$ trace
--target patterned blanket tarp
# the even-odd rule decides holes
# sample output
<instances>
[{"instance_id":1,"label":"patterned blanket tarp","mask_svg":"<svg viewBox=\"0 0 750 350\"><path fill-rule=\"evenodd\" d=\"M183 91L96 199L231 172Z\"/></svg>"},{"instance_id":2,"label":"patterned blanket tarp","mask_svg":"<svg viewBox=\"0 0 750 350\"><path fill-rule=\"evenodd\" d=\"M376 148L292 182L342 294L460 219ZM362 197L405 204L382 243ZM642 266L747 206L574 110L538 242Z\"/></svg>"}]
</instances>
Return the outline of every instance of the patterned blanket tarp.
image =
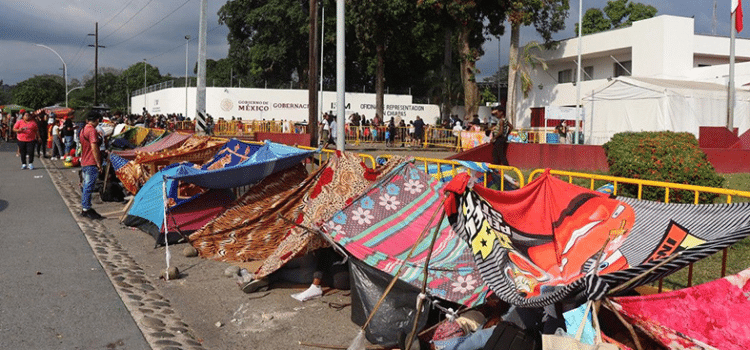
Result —
<instances>
[{"instance_id":1,"label":"patterned blanket tarp","mask_svg":"<svg viewBox=\"0 0 750 350\"><path fill-rule=\"evenodd\" d=\"M307 227L311 227L330 219L335 212L343 208L348 200L360 194L370 185L394 166L400 159L391 162L374 170L367 168L357 155L346 152L338 152L325 163L326 164L290 189L270 180L254 194L250 193L238 200L238 206L233 207L229 211L190 236L191 244L199 251L202 256L224 261L238 261L263 260L263 264L255 273L255 278L261 278L275 271L293 258L304 253L328 246L327 242L317 234L289 224L278 217L280 215ZM300 178L298 174L278 174Z\"/></svg>"},{"instance_id":2,"label":"patterned blanket tarp","mask_svg":"<svg viewBox=\"0 0 750 350\"><path fill-rule=\"evenodd\" d=\"M288 230L288 224L276 217L276 213L282 212L286 215L298 216L300 209L293 203L288 201L305 182L308 175L304 166L301 164L286 171L281 172L276 176L270 176L250 188L244 195L239 198L223 213L189 236L189 241L198 251L201 257L222 261L244 261L265 259L275 250L276 246L273 242L281 237L275 233Z\"/></svg>"},{"instance_id":3,"label":"patterned blanket tarp","mask_svg":"<svg viewBox=\"0 0 750 350\"><path fill-rule=\"evenodd\" d=\"M750 329L747 325L747 316L750 312L750 268L737 274L693 287L666 293L643 296L614 298L615 306L626 318L662 344L671 349L706 349L739 350L750 349Z\"/></svg>"},{"instance_id":4,"label":"patterned blanket tarp","mask_svg":"<svg viewBox=\"0 0 750 350\"><path fill-rule=\"evenodd\" d=\"M193 135L176 148L169 148L154 152L135 152L135 159L130 161L121 157L116 153L110 154L110 158L117 176L127 190L132 194L136 194L143 185L155 172L159 170L157 166L147 166L153 164L167 165L181 161L186 161L200 165L208 159L212 157L216 152L226 141L213 139L203 136L195 136Z\"/></svg>"},{"instance_id":5,"label":"patterned blanket tarp","mask_svg":"<svg viewBox=\"0 0 750 350\"><path fill-rule=\"evenodd\" d=\"M395 275L401 265L405 265L399 278L421 289L425 261L430 249L431 238L436 227L440 225L437 238L430 258L428 274L428 291L431 295L471 307L483 303L489 289L482 279L467 244L456 234L445 219L441 222L444 195L441 190L442 183L418 168L412 162L405 162L368 189L364 194L335 215L323 228L334 240L356 258L382 271ZM425 238L419 244L410 259L406 260L412 247L422 234Z\"/></svg>"},{"instance_id":6,"label":"patterned blanket tarp","mask_svg":"<svg viewBox=\"0 0 750 350\"><path fill-rule=\"evenodd\" d=\"M619 197L615 198L567 183L546 173L520 190L505 192L494 191L477 184L470 185L468 175L460 174L445 187L448 192L446 211L452 227L469 244L483 278L500 298L511 304L526 307L541 307L562 300L584 288L584 274L592 272L600 251L604 251L598 269L605 284L610 288L630 280L660 263L663 259L679 253L671 260L631 285L625 291L661 278L734 243L750 234L750 203L702 205L669 204Z\"/></svg>"},{"instance_id":7,"label":"patterned blanket tarp","mask_svg":"<svg viewBox=\"0 0 750 350\"><path fill-rule=\"evenodd\" d=\"M157 152L168 149L179 147L184 142L190 138L191 134L177 133L171 133L148 145L130 150L118 151L112 152L119 156L130 160L134 159L139 152Z\"/></svg>"}]
</instances>

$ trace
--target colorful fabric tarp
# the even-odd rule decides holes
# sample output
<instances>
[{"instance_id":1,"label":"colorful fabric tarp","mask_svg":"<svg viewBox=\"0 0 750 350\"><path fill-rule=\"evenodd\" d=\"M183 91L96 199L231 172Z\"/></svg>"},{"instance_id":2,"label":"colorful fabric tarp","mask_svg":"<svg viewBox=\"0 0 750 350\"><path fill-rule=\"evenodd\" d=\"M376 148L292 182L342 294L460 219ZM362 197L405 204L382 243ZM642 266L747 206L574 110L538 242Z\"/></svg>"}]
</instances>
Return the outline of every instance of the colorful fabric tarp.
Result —
<instances>
[{"instance_id":1,"label":"colorful fabric tarp","mask_svg":"<svg viewBox=\"0 0 750 350\"><path fill-rule=\"evenodd\" d=\"M443 194L441 190L442 183L418 168L412 162L406 162L386 175L357 199L335 215L323 227L330 235L352 255L365 263L394 276L401 265L406 264L399 278L421 289L425 261L430 249L431 237L438 226L438 235L432 252L428 273L428 291L431 295L471 307L483 303L489 289L482 280L470 250L464 241L455 233L446 220L440 221L443 211ZM411 258L407 259L410 251L421 235L425 237L416 248Z\"/></svg>"},{"instance_id":2,"label":"colorful fabric tarp","mask_svg":"<svg viewBox=\"0 0 750 350\"><path fill-rule=\"evenodd\" d=\"M241 153L235 152L219 154L211 161L205 164L201 169L189 168L179 175L173 175L173 179L192 184L205 188L233 188L256 183L275 172L293 167L314 153L314 151L303 150L293 147L267 141L262 146L230 141L225 145L224 150L242 147L246 147L246 152Z\"/></svg>"},{"instance_id":3,"label":"colorful fabric tarp","mask_svg":"<svg viewBox=\"0 0 750 350\"><path fill-rule=\"evenodd\" d=\"M303 195L300 199L302 208L302 215L286 217L305 227L313 227L318 226L331 219L336 212L340 210L358 196L374 182L391 171L399 164L403 162L403 158L393 158L386 164L375 169L368 168L357 155L349 153L336 151L336 156L331 158L323 169L316 174L315 180L310 182ZM287 232L276 249L262 264L255 273L256 278L264 277L278 269L294 257L319 248L329 246L328 242L318 234L310 232L299 226L293 226Z\"/></svg>"},{"instance_id":4,"label":"colorful fabric tarp","mask_svg":"<svg viewBox=\"0 0 750 350\"><path fill-rule=\"evenodd\" d=\"M296 218L299 214L298 201L292 200L296 195L297 190L308 176L304 166L300 164L293 168L265 178L259 183L249 188L247 192L239 198L223 213L189 236L189 240L199 253L200 257L222 261L244 261L266 259L276 248L276 242L284 237L278 233L288 230L289 226L286 222L278 219L277 214L288 215Z\"/></svg>"},{"instance_id":5,"label":"colorful fabric tarp","mask_svg":"<svg viewBox=\"0 0 750 350\"><path fill-rule=\"evenodd\" d=\"M750 268L737 274L693 287L666 293L642 296L614 298L614 305L627 319L669 349L706 349L739 350L750 349L750 328L748 328L747 316L750 312Z\"/></svg>"},{"instance_id":6,"label":"colorful fabric tarp","mask_svg":"<svg viewBox=\"0 0 750 350\"><path fill-rule=\"evenodd\" d=\"M119 156L120 152L114 152L109 155L113 165L117 176L123 184L124 187L132 194L136 194L141 187L160 167L179 162L189 162L200 165L215 155L218 150L227 141L203 136L189 135L190 137L185 140L176 148L169 147L156 152L135 151L135 159L130 161ZM171 135L164 139L171 139ZM140 149L148 148L149 146Z\"/></svg>"},{"instance_id":7,"label":"colorful fabric tarp","mask_svg":"<svg viewBox=\"0 0 750 350\"><path fill-rule=\"evenodd\" d=\"M484 279L500 298L512 304L525 307L542 307L561 300L584 288L584 275L592 271L598 259L601 278L610 288L630 280L675 254L680 254L628 287L625 291L666 276L683 267L730 245L750 234L750 203L702 205L667 204L620 197L610 198L605 194L569 184L546 173L519 190L507 192L494 191L470 182L468 175L460 174L445 187L447 192L446 211L453 228L469 245ZM604 254L599 261L600 250Z\"/></svg>"},{"instance_id":8,"label":"colorful fabric tarp","mask_svg":"<svg viewBox=\"0 0 750 350\"><path fill-rule=\"evenodd\" d=\"M184 142L190 138L191 134L179 133L172 133L146 146L134 149L122 151L115 151L114 153L121 157L129 160L133 160L139 152L150 153L178 147Z\"/></svg>"}]
</instances>

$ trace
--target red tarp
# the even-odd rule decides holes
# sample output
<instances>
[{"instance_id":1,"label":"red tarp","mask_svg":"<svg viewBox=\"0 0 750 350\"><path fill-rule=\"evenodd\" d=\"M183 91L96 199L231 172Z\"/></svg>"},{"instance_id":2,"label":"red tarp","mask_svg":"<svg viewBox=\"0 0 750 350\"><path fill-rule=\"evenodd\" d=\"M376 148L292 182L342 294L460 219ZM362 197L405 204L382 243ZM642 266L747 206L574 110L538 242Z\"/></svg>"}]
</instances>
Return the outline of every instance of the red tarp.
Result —
<instances>
[{"instance_id":1,"label":"red tarp","mask_svg":"<svg viewBox=\"0 0 750 350\"><path fill-rule=\"evenodd\" d=\"M730 276L697 286L667 293L643 296L614 298L615 306L632 322L658 341L671 349L706 349L705 344L722 350L743 350L750 349L750 329L747 318L750 313L750 268L736 275Z\"/></svg>"}]
</instances>

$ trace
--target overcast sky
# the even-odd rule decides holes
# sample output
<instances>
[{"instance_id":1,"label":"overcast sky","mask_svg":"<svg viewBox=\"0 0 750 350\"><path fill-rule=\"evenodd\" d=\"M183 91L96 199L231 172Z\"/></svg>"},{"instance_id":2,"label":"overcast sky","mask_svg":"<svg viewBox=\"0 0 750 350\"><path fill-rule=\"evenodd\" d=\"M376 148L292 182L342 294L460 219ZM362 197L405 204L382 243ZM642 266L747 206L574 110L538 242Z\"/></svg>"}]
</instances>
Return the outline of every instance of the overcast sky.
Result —
<instances>
[{"instance_id":1,"label":"overcast sky","mask_svg":"<svg viewBox=\"0 0 750 350\"><path fill-rule=\"evenodd\" d=\"M7 84L12 85L36 75L51 74L62 74L62 63L54 53L35 44L47 45L58 52L68 66L69 80L90 75L94 68L94 48L87 45L94 45L95 23L99 22L99 44L106 47L99 50L99 68L110 67L124 69L144 59L160 69L161 74L170 73L175 76L185 76L185 35L190 35L189 48L190 75L197 59L197 43L200 0L0 0L0 78ZM713 0L643 0L639 2L654 5L663 14L694 17L696 34L712 34ZM226 57L228 49L226 27L218 25L217 11L226 1L208 0L208 22L207 57L215 60ZM491 75L498 69L498 57L501 64L506 64L509 44L509 29L500 41L500 55L498 55L498 41L494 39L485 43L485 54L478 63L479 78ZM716 35L729 36L729 0L718 0ZM556 35L554 39L563 39L575 36L574 25L578 20L578 1L572 0L566 29ZM532 28L523 28L520 41L540 40ZM604 7L606 0L584 0L583 8ZM750 22L745 29L739 37L750 37Z\"/></svg>"}]
</instances>

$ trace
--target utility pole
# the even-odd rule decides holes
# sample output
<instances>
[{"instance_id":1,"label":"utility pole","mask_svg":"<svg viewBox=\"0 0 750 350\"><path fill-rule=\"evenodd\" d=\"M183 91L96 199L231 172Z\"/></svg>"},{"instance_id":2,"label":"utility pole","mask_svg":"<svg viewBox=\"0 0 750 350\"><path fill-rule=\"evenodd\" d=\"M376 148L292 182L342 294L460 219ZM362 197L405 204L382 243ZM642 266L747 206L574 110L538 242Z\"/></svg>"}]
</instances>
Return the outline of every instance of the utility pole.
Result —
<instances>
[{"instance_id":1,"label":"utility pole","mask_svg":"<svg viewBox=\"0 0 750 350\"><path fill-rule=\"evenodd\" d=\"M340 151L344 151L345 144L344 123L346 122L345 83L345 0L337 0L336 5L337 12L336 29L336 48L337 52L336 56L337 72L336 87L337 85L337 112L336 133L337 137L336 142L336 149Z\"/></svg>"},{"instance_id":2,"label":"utility pole","mask_svg":"<svg viewBox=\"0 0 750 350\"><path fill-rule=\"evenodd\" d=\"M317 82L318 65L317 64L318 55L317 38L318 33L317 29L318 19L318 0L309 0L310 13L309 24L309 31L308 82L308 132L311 137L311 146L318 146L318 105Z\"/></svg>"},{"instance_id":3,"label":"utility pole","mask_svg":"<svg viewBox=\"0 0 750 350\"><path fill-rule=\"evenodd\" d=\"M95 36L95 45L87 45L95 48L95 70L94 79L95 83L94 96L94 106L98 106L98 48L105 48L105 46L100 46L98 43L98 22L95 23L95 34L87 34L90 36Z\"/></svg>"},{"instance_id":4,"label":"utility pole","mask_svg":"<svg viewBox=\"0 0 750 350\"><path fill-rule=\"evenodd\" d=\"M208 134L206 118L206 47L207 25L207 0L201 0L201 5L199 25L198 62L196 104L196 110L195 123L196 127L195 132L199 135L203 135Z\"/></svg>"}]
</instances>

